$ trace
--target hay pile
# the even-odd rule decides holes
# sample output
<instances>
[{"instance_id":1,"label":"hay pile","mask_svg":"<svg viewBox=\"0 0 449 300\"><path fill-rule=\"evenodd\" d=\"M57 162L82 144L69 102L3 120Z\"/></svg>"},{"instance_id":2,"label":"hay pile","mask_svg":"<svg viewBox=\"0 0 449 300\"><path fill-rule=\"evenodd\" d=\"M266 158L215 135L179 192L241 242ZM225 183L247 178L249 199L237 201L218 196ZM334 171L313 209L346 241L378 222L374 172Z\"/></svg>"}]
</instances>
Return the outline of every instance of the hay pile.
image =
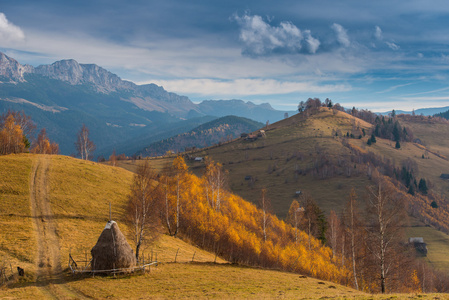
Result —
<instances>
[{"instance_id":1,"label":"hay pile","mask_svg":"<svg viewBox=\"0 0 449 300\"><path fill-rule=\"evenodd\" d=\"M92 270L105 270L120 269L133 268L136 264L136 259L132 249L125 237L119 229L115 221L109 221L100 236L96 244L91 250L92 258Z\"/></svg>"}]
</instances>

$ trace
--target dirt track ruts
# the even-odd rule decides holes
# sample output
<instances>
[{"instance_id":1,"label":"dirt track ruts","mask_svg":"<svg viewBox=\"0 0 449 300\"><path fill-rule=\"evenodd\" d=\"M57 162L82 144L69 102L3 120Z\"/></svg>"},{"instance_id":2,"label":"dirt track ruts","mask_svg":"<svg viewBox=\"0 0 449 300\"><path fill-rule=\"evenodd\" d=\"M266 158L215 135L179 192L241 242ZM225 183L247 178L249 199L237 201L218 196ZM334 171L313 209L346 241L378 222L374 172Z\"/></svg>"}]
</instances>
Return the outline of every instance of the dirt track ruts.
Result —
<instances>
[{"instance_id":1,"label":"dirt track ruts","mask_svg":"<svg viewBox=\"0 0 449 300\"><path fill-rule=\"evenodd\" d=\"M50 299L88 299L83 294L70 287L66 284L67 276L63 272L61 264L59 238L56 224L51 209L50 201L48 195L48 174L51 158L46 155L38 155L34 161L31 174L30 187L30 199L38 249L37 258L37 270L36 283L46 297Z\"/></svg>"}]
</instances>

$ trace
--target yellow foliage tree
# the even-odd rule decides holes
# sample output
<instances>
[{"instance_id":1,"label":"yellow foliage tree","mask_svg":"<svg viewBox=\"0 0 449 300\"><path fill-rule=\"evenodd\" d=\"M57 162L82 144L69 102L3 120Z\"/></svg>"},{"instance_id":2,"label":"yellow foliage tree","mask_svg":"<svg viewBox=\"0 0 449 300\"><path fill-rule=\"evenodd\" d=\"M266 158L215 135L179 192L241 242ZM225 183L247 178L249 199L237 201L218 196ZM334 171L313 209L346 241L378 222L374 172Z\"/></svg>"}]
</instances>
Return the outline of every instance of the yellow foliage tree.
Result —
<instances>
[{"instance_id":1,"label":"yellow foliage tree","mask_svg":"<svg viewBox=\"0 0 449 300\"><path fill-rule=\"evenodd\" d=\"M13 114L9 114L3 123L0 132L0 154L20 153L26 151L26 146L25 139L21 125L17 124Z\"/></svg>"}]
</instances>

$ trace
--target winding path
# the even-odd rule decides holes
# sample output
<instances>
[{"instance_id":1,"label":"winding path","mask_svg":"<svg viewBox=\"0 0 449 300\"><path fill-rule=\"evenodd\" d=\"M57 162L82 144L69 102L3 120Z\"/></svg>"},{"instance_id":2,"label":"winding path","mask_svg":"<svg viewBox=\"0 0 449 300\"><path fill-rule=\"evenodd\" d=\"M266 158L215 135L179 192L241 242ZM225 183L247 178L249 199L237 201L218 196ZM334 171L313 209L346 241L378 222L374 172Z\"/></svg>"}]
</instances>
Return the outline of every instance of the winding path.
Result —
<instances>
[{"instance_id":1,"label":"winding path","mask_svg":"<svg viewBox=\"0 0 449 300\"><path fill-rule=\"evenodd\" d=\"M59 238L56 224L51 209L50 201L48 197L48 172L50 164L50 157L46 155L38 155L34 161L31 174L30 187L30 200L36 235L38 248L37 259L37 276L36 283L46 297L50 299L89 299L84 295L66 284L66 279L61 267Z\"/></svg>"}]
</instances>

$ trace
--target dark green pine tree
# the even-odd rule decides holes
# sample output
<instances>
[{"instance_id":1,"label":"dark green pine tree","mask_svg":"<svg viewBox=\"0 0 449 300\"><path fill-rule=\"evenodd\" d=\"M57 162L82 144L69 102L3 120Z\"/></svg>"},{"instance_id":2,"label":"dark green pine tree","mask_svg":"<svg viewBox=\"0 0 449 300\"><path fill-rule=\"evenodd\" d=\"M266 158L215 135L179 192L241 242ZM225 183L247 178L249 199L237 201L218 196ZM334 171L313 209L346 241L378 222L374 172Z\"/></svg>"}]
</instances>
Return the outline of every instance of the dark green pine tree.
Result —
<instances>
[{"instance_id":1,"label":"dark green pine tree","mask_svg":"<svg viewBox=\"0 0 449 300\"><path fill-rule=\"evenodd\" d=\"M412 195L415 195L415 190L413 185L410 185L409 190L408 188L408 193Z\"/></svg>"},{"instance_id":2,"label":"dark green pine tree","mask_svg":"<svg viewBox=\"0 0 449 300\"><path fill-rule=\"evenodd\" d=\"M422 178L421 178L419 182L418 187L419 191L423 194L426 195L428 191L428 186L427 188L426 180Z\"/></svg>"},{"instance_id":3,"label":"dark green pine tree","mask_svg":"<svg viewBox=\"0 0 449 300\"><path fill-rule=\"evenodd\" d=\"M401 147L400 143L401 142L397 141L396 142L395 148L398 149L402 148Z\"/></svg>"},{"instance_id":4,"label":"dark green pine tree","mask_svg":"<svg viewBox=\"0 0 449 300\"><path fill-rule=\"evenodd\" d=\"M401 129L400 125L398 121L397 120L394 124L393 130L392 134L393 134L394 141L398 142L399 140L400 142L401 136Z\"/></svg>"}]
</instances>

